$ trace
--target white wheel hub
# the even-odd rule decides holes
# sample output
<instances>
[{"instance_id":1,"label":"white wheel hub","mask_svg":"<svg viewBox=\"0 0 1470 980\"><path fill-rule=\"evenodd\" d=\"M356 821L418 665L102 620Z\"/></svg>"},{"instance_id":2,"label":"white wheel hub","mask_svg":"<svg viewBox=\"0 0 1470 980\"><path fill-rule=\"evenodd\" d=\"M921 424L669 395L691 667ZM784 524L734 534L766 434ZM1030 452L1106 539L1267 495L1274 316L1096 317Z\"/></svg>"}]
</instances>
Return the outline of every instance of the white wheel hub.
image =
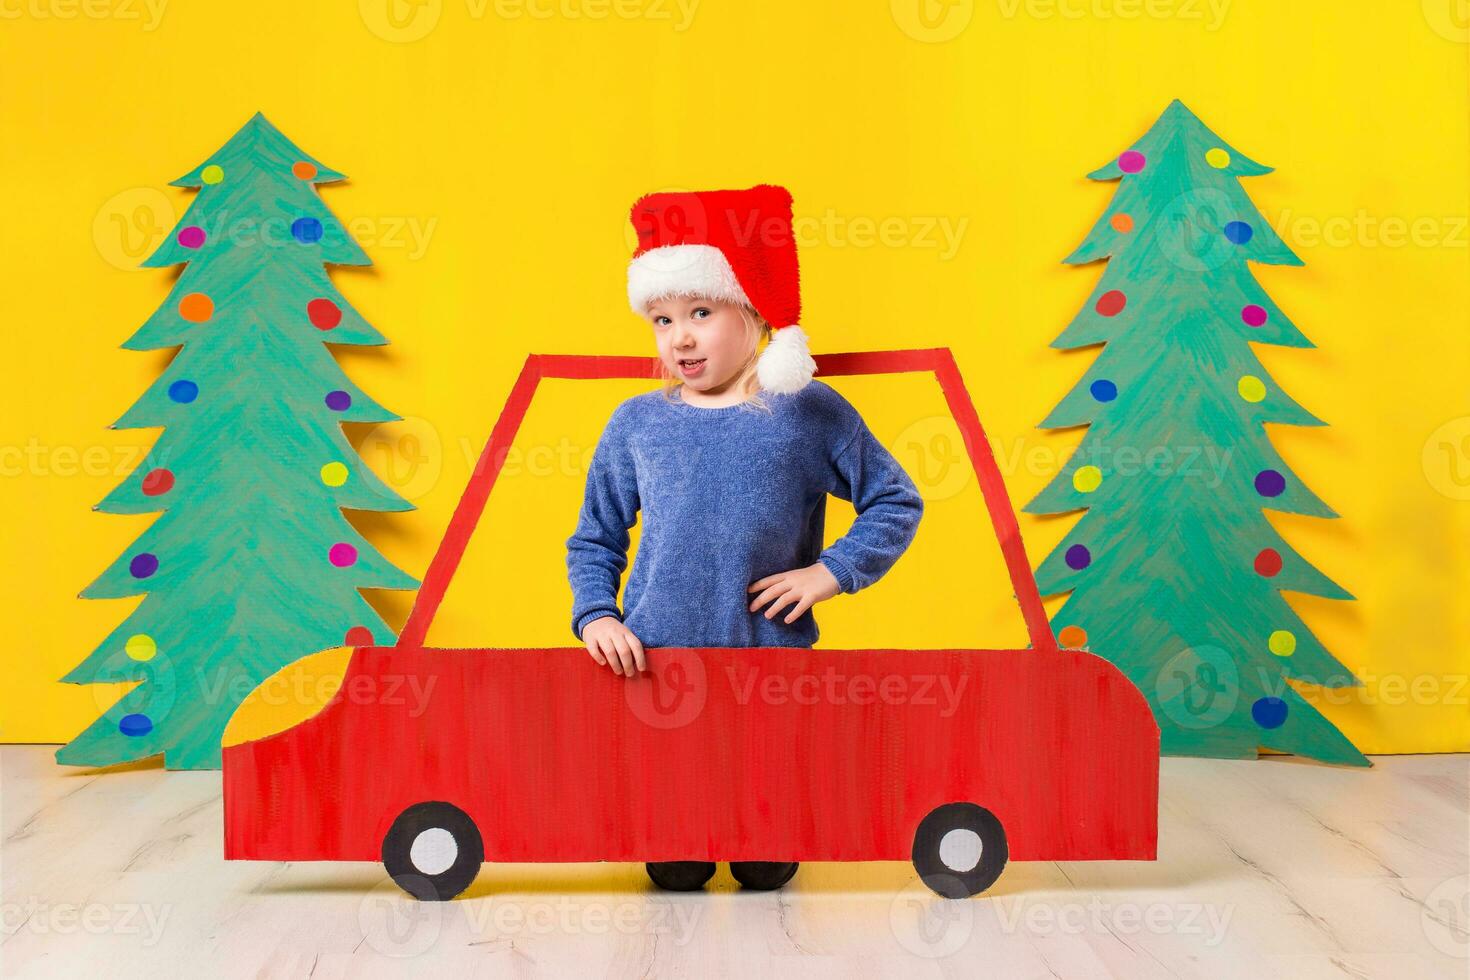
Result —
<instances>
[{"instance_id":1,"label":"white wheel hub","mask_svg":"<svg viewBox=\"0 0 1470 980\"><path fill-rule=\"evenodd\" d=\"M959 873L969 872L979 864L983 845L980 836L970 829L957 828L944 834L939 843L939 859L949 870Z\"/></svg>"},{"instance_id":2,"label":"white wheel hub","mask_svg":"<svg viewBox=\"0 0 1470 980\"><path fill-rule=\"evenodd\" d=\"M429 828L419 833L412 843L409 856L412 864L420 873L431 876L440 874L450 869L454 864L458 855L458 846L451 832L443 828Z\"/></svg>"}]
</instances>

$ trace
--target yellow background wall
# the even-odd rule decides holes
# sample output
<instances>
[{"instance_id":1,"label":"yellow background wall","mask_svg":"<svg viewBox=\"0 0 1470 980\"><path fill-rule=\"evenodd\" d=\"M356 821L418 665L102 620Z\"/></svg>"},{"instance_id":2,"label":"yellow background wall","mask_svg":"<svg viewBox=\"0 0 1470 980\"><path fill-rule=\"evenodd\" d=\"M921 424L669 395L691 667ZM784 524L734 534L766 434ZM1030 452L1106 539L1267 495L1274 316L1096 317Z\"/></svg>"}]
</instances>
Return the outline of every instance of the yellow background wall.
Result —
<instances>
[{"instance_id":1,"label":"yellow background wall","mask_svg":"<svg viewBox=\"0 0 1470 980\"><path fill-rule=\"evenodd\" d=\"M1288 463L1343 519L1272 518L1291 543L1360 601L1290 600L1366 687L1317 701L1365 752L1467 750L1466 550L1470 491L1470 408L1467 29L1452 0L1371 4L1284 3L1279 0L910 0L808 3L738 0L377 0L231 5L191 0L6 0L1 35L0 163L7 336L17 351L0 397L0 489L9 658L0 696L0 741L64 741L122 692L56 683L131 609L131 601L80 601L75 596L150 520L91 512L157 433L107 430L167 360L117 348L166 296L168 272L131 269L185 209L189 194L165 185L207 156L258 108L305 150L352 178L322 193L376 263L335 273L341 289L394 343L383 352L343 351L347 373L406 421L358 434L368 460L421 508L406 515L362 515L358 525L400 566L421 575L488 431L527 352L653 353L647 328L625 308L626 209L643 191L785 183L796 197L807 326L818 351L951 346L1020 506L1043 486L1080 436L1034 429L1093 357L1047 349L1101 273L1062 266L1113 190L1082 176L1128 146L1176 96L1241 151L1279 169L1245 186L1307 266L1257 269L1262 283L1320 349L1259 349L1276 381L1331 426L1271 433ZM930 495L925 525L910 554L874 589L818 606L823 646L998 644L1022 637L973 479L967 479L935 385L910 378L838 383ZM487 645L572 645L562 547L574 524L586 459L611 408L638 385L558 382L544 386L432 641ZM1072 521L1021 519L1034 565ZM411 594L373 596L395 626L407 613ZM834 501L829 538L846 529L852 509Z\"/></svg>"}]
</instances>

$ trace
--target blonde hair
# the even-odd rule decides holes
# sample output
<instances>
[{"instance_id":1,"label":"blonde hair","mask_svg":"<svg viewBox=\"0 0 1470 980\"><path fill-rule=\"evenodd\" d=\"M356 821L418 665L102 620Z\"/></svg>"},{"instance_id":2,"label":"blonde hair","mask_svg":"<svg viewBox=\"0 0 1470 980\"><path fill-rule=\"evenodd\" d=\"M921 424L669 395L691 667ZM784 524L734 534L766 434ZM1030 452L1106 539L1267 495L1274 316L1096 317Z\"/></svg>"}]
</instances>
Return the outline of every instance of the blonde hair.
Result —
<instances>
[{"instance_id":1,"label":"blonde hair","mask_svg":"<svg viewBox=\"0 0 1470 980\"><path fill-rule=\"evenodd\" d=\"M771 409L765 398L756 376L756 369L761 350L760 343L762 339L769 341L773 332L769 323L752 307L740 303L737 307L747 328L747 336L750 341L750 354L737 374L733 387L747 395L746 399L738 404L741 409L770 413ZM683 382L669 370L660 359L659 370L663 385L663 397L669 401L675 401L674 393L683 387Z\"/></svg>"}]
</instances>

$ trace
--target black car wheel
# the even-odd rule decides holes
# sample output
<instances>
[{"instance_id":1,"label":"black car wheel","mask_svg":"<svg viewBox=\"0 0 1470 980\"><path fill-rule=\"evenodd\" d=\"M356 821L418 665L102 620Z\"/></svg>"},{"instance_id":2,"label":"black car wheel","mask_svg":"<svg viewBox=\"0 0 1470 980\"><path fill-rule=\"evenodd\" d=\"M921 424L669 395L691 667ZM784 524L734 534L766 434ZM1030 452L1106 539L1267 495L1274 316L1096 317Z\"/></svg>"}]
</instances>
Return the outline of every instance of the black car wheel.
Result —
<instances>
[{"instance_id":1,"label":"black car wheel","mask_svg":"<svg viewBox=\"0 0 1470 980\"><path fill-rule=\"evenodd\" d=\"M674 891L695 891L703 888L716 872L715 862L691 861L673 861L671 862L649 862L645 865L647 873L656 886L663 890Z\"/></svg>"},{"instance_id":2,"label":"black car wheel","mask_svg":"<svg viewBox=\"0 0 1470 980\"><path fill-rule=\"evenodd\" d=\"M408 808L394 822L383 840L382 858L385 868L396 883L412 896L425 901L447 901L461 893L472 883L484 861L484 849L481 835L470 817L456 806L443 802L423 802Z\"/></svg>"},{"instance_id":3,"label":"black car wheel","mask_svg":"<svg viewBox=\"0 0 1470 980\"><path fill-rule=\"evenodd\" d=\"M743 862L729 862L732 875L745 889L760 891L775 890L788 883L797 871L798 862L780 862L747 861Z\"/></svg>"},{"instance_id":4,"label":"black car wheel","mask_svg":"<svg viewBox=\"0 0 1470 980\"><path fill-rule=\"evenodd\" d=\"M957 802L938 806L922 820L916 830L912 852L913 865L925 884L939 895L949 898L965 898L980 893L993 884L1003 871L1008 859L1008 847L1004 828L993 813L973 803Z\"/></svg>"}]
</instances>

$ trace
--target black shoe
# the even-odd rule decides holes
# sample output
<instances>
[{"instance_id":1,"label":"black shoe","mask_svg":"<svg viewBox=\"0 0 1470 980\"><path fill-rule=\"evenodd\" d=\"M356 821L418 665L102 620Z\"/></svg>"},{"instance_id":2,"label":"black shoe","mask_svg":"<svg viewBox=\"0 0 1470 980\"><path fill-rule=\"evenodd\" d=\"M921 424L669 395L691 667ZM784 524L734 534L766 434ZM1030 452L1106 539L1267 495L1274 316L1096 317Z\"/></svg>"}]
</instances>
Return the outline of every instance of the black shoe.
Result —
<instances>
[{"instance_id":1,"label":"black shoe","mask_svg":"<svg viewBox=\"0 0 1470 980\"><path fill-rule=\"evenodd\" d=\"M655 885L664 890L677 891L693 891L702 889L717 870L714 862L686 861L674 861L672 862L646 862L646 870Z\"/></svg>"},{"instance_id":2,"label":"black shoe","mask_svg":"<svg viewBox=\"0 0 1470 980\"><path fill-rule=\"evenodd\" d=\"M798 862L776 862L749 861L745 862L730 862L731 874L744 888L754 890L772 890L777 889L789 882L799 866Z\"/></svg>"}]
</instances>

